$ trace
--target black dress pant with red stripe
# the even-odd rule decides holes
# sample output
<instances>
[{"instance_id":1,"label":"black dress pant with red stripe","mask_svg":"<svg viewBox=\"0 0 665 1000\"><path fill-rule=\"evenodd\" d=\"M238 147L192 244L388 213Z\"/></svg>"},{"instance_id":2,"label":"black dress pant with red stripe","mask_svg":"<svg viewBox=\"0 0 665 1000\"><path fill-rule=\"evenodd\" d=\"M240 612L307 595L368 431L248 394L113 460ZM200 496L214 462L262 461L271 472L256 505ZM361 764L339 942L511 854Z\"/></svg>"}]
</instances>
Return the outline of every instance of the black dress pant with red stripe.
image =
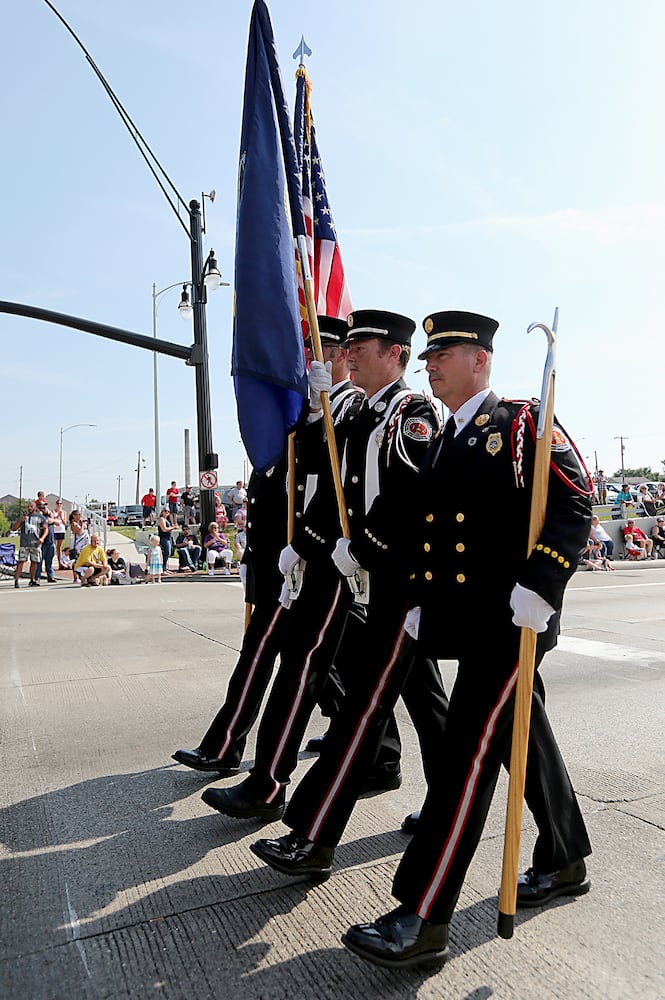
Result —
<instances>
[{"instance_id":1,"label":"black dress pant with red stripe","mask_svg":"<svg viewBox=\"0 0 665 1000\"><path fill-rule=\"evenodd\" d=\"M330 560L321 563L312 561L307 562L301 593L284 616L285 628L280 653L280 664L259 726L251 784L253 795L267 800L288 781L298 762L298 755L306 727L327 679L342 634L351 597L351 591Z\"/></svg>"},{"instance_id":2,"label":"black dress pant with red stripe","mask_svg":"<svg viewBox=\"0 0 665 1000\"><path fill-rule=\"evenodd\" d=\"M492 631L492 647L480 645L460 655L457 678L451 695L448 717L439 752L444 765L428 776L428 791L417 829L396 872L392 894L416 914L435 923L447 923L451 917L469 865L480 839L502 762L509 762L519 641L519 629L505 624L501 632ZM537 673L535 678L525 797L539 831L533 855L533 867L540 872L556 871L592 853L577 800L545 711L543 682Z\"/></svg>"},{"instance_id":3,"label":"black dress pant with red stripe","mask_svg":"<svg viewBox=\"0 0 665 1000\"><path fill-rule=\"evenodd\" d=\"M236 767L241 763L247 736L257 718L265 692L270 681L287 625L287 613L277 601L266 601L256 605L244 635L240 655L229 681L225 701L207 731L200 745L201 753L205 756L219 759L225 766Z\"/></svg>"},{"instance_id":4,"label":"black dress pant with red stripe","mask_svg":"<svg viewBox=\"0 0 665 1000\"><path fill-rule=\"evenodd\" d=\"M287 807L284 822L298 834L326 846L335 847L340 840L366 777L374 762L395 703L409 677L408 690L404 692L405 702L418 730L427 777L435 771L447 703L438 669L433 661L421 655L414 661L417 646L402 629L407 607L391 588L391 582L370 581L371 601L365 622L352 609L348 616L343 638L336 660L343 658L347 692L339 714L334 717L319 757L298 785Z\"/></svg>"}]
</instances>

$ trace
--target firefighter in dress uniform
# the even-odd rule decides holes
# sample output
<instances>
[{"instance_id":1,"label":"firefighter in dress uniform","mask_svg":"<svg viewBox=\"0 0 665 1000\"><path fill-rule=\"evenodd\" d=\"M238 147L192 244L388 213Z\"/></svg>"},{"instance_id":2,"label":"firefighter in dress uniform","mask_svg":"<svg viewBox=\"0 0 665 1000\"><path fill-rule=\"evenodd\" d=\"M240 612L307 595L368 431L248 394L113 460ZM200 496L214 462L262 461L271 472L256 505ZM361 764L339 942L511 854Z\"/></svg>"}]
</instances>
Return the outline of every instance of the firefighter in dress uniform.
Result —
<instances>
[{"instance_id":1,"label":"firefighter in dress uniform","mask_svg":"<svg viewBox=\"0 0 665 1000\"><path fill-rule=\"evenodd\" d=\"M361 592L369 579L366 604L354 602L335 661L341 664L347 692L339 714L333 718L318 759L298 785L283 817L292 832L284 837L256 842L251 848L256 855L281 872L320 879L329 877L334 852L375 757L393 707L413 666L404 697L420 739L426 775L437 766L439 733L444 722L447 702L436 664L423 653L414 661L414 644L403 628L408 602L408 576L395 523L396 500L413 492L420 463L437 431L440 419L431 402L407 387L402 376L410 354L410 339L416 324L405 316L378 310L360 310L348 316L351 377L368 393L366 405L337 426L342 475L351 539L338 539L332 558L342 576L351 578ZM311 365L310 384L319 378L321 365Z\"/></svg>"},{"instance_id":2,"label":"firefighter in dress uniform","mask_svg":"<svg viewBox=\"0 0 665 1000\"><path fill-rule=\"evenodd\" d=\"M283 549L275 563L288 578L295 572L303 574L297 599L291 600L284 586L280 597L282 628L279 645L280 663L260 722L252 770L244 781L228 789L208 788L202 796L207 805L226 815L271 821L282 817L285 799L284 788L296 766L305 728L328 676L351 598L349 588L343 583L330 560L323 536L312 526L312 510L323 505L328 509L333 504L332 515L337 521L330 461L318 461L314 472L310 462L301 462L301 439L308 434L321 437L318 427L299 431L296 437L296 511L294 537L290 546ZM346 322L338 318L319 316L319 329L325 363L330 365L332 384L329 396L333 422L358 409L365 397L363 391L354 387L349 378L347 350L342 347L348 331Z\"/></svg>"},{"instance_id":3,"label":"firefighter in dress uniform","mask_svg":"<svg viewBox=\"0 0 665 1000\"><path fill-rule=\"evenodd\" d=\"M327 639L321 632L323 623L329 617L336 622L340 612L336 608L333 593L317 591L313 573L302 602L311 611L296 630L281 599L283 577L279 568L279 556L286 544L287 519L286 504L286 464L283 460L278 466L259 476L253 473L249 485L247 535L248 542L243 561L247 568L246 601L255 606L244 636L240 655L229 682L226 699L197 748L176 750L173 759L193 769L216 773L220 778L238 775L247 736L258 717L262 701L272 676L277 655L288 661L323 663L328 668L337 643L332 629ZM212 807L235 816L251 816L268 821L280 818L284 809L283 796L271 796L262 784L261 789L243 788L244 783L231 790L206 789L204 801ZM363 396L350 384L345 359L339 360L339 379L331 392L331 408L334 415L344 413ZM318 316L325 356L330 354L346 335L346 323L334 317ZM297 461L295 480L295 516L297 525L303 519L312 485Z\"/></svg>"},{"instance_id":4,"label":"firefighter in dress uniform","mask_svg":"<svg viewBox=\"0 0 665 1000\"><path fill-rule=\"evenodd\" d=\"M283 458L276 466L261 474L252 473L248 486L248 517L246 526L247 542L242 562L245 567L245 601L254 607L243 637L240 653L228 684L225 701L208 728L197 748L176 750L171 757L178 762L198 771L215 772L218 778L238 775L248 733L256 720L269 681L285 630L284 611L278 600L283 581L277 565L280 549L286 541L287 519L286 462Z\"/></svg>"},{"instance_id":5,"label":"firefighter in dress uniform","mask_svg":"<svg viewBox=\"0 0 665 1000\"><path fill-rule=\"evenodd\" d=\"M458 659L458 670L439 750L447 766L429 780L427 795L415 833L396 872L392 893L402 905L374 922L352 926L341 939L354 953L383 966L398 967L445 959L448 949L448 924L482 832L502 761L509 759L521 625L538 632L537 661L556 644L564 589L576 568L590 529L592 485L578 453L562 428L554 423L549 490L544 528L533 550L526 556L538 406L500 399L488 388L496 321L473 313L443 312L426 318L424 325L428 338L424 354L433 393L452 411L441 436L431 447L421 469L418 495L420 502L408 630L439 657ZM576 798L545 712L543 682L536 672L525 798L539 829L530 870L519 878L517 906L541 905L560 895L581 895L590 888L583 859L592 851ZM501 504L487 505L486 496L501 496ZM460 487L451 493L451 481Z\"/></svg>"}]
</instances>

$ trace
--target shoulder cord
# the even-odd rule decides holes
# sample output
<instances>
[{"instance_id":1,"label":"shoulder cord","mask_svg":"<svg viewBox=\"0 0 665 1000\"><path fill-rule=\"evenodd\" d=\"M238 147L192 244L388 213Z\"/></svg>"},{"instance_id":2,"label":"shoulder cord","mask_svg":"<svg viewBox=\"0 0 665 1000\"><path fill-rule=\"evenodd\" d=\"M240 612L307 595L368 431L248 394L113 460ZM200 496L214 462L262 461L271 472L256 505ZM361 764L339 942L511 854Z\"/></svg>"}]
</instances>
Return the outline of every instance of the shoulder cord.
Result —
<instances>
[{"instance_id":1,"label":"shoulder cord","mask_svg":"<svg viewBox=\"0 0 665 1000\"><path fill-rule=\"evenodd\" d=\"M513 421L511 432L511 448L517 488L524 488L523 466L524 452L524 438L525 428L527 424L532 441L536 442L536 427L532 413L532 406L539 401L533 400L522 405ZM587 481L587 490L582 488L573 482L553 460L550 461L550 468L560 479L567 486L575 492L583 496L592 496L594 491L591 476L581 455L574 441L565 435L574 452Z\"/></svg>"}]
</instances>

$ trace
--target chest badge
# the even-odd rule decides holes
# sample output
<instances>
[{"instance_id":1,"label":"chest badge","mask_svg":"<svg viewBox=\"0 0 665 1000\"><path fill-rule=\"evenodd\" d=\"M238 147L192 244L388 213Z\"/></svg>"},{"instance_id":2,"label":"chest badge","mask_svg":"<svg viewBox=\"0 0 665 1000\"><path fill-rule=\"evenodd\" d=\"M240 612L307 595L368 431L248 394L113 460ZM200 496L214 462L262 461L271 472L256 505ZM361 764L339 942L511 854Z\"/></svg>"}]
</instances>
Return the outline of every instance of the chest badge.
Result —
<instances>
[{"instance_id":1,"label":"chest badge","mask_svg":"<svg viewBox=\"0 0 665 1000\"><path fill-rule=\"evenodd\" d=\"M486 449L489 454L493 456L497 454L501 449L503 444L501 434L496 432L489 435L486 442Z\"/></svg>"},{"instance_id":2,"label":"chest badge","mask_svg":"<svg viewBox=\"0 0 665 1000\"><path fill-rule=\"evenodd\" d=\"M488 423L490 419L489 414L481 414L475 418L474 424L478 427L482 427Z\"/></svg>"},{"instance_id":3,"label":"chest badge","mask_svg":"<svg viewBox=\"0 0 665 1000\"><path fill-rule=\"evenodd\" d=\"M478 439L476 437L472 437L468 439L468 445L470 446L474 446L477 442Z\"/></svg>"}]
</instances>

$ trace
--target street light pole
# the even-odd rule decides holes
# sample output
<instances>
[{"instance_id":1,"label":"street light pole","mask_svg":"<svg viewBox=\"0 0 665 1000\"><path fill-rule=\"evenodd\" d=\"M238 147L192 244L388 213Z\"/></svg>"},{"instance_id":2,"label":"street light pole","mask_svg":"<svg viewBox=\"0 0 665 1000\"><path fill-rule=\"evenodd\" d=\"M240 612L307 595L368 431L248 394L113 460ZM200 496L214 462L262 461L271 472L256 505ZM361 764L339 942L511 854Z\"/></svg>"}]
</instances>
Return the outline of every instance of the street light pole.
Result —
<instances>
[{"instance_id":1,"label":"street light pole","mask_svg":"<svg viewBox=\"0 0 665 1000\"><path fill-rule=\"evenodd\" d=\"M158 395L158 351L153 351L153 410L154 432L154 464L155 492L159 504L161 495L160 474L159 414ZM170 285L158 291L153 281L152 290L152 321L153 339L157 340L157 312L160 298L163 294L176 287L185 286L186 282L178 282Z\"/></svg>"},{"instance_id":2,"label":"street light pole","mask_svg":"<svg viewBox=\"0 0 665 1000\"><path fill-rule=\"evenodd\" d=\"M195 361L195 377L197 408L197 425L199 472L215 470L218 466L218 456L213 452L211 406L210 396L206 312L207 292L204 276L203 246L200 203L193 199L189 204L191 247L193 324ZM200 509L201 523L205 526L215 519L214 491L200 487Z\"/></svg>"},{"instance_id":3,"label":"street light pole","mask_svg":"<svg viewBox=\"0 0 665 1000\"><path fill-rule=\"evenodd\" d=\"M154 433L154 469L155 491L157 498L161 498L160 485L160 460L159 437L158 380L158 355L156 351L153 354L153 411ZM156 285L153 281L152 292L152 312L153 338L157 340L157 294Z\"/></svg>"},{"instance_id":4,"label":"street light pole","mask_svg":"<svg viewBox=\"0 0 665 1000\"><path fill-rule=\"evenodd\" d=\"M62 499L62 476L63 454L63 434L76 427L96 427L96 424L84 423L76 423L78 424L71 425L65 428L60 427L60 438L59 461L59 482L58 495L59 499Z\"/></svg>"},{"instance_id":5,"label":"street light pole","mask_svg":"<svg viewBox=\"0 0 665 1000\"><path fill-rule=\"evenodd\" d=\"M140 491L140 478L142 467L145 468L145 459L142 458L141 451L138 451L136 473L137 473L136 488L135 502L138 506L139 503Z\"/></svg>"},{"instance_id":6,"label":"street light pole","mask_svg":"<svg viewBox=\"0 0 665 1000\"><path fill-rule=\"evenodd\" d=\"M615 436L615 440L620 440L621 466L622 484L625 480L624 461L624 441L629 439L622 436Z\"/></svg>"}]
</instances>

